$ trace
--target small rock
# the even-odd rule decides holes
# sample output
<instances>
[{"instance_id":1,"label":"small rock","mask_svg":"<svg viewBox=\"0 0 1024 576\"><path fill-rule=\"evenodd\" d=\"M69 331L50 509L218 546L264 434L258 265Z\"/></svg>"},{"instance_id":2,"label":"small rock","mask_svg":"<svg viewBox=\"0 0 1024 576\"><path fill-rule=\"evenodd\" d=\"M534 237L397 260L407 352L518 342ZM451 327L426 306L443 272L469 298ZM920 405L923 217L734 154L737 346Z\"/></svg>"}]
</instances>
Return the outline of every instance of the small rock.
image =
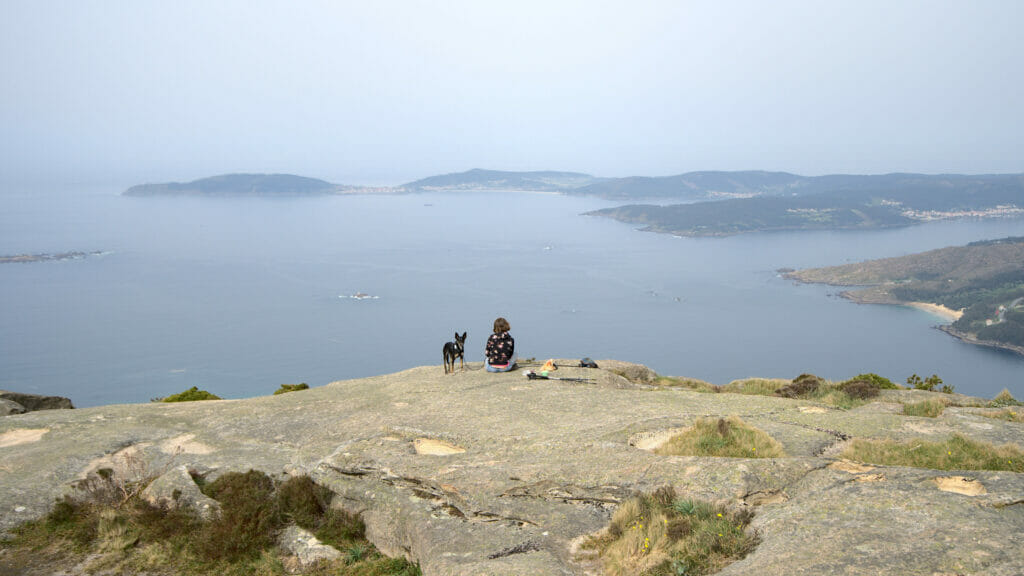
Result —
<instances>
[{"instance_id":1,"label":"small rock","mask_svg":"<svg viewBox=\"0 0 1024 576\"><path fill-rule=\"evenodd\" d=\"M311 533L297 526L290 526L282 532L278 542L281 548L298 559L299 564L304 568L322 560L334 560L341 557L341 553L333 547L322 543Z\"/></svg>"},{"instance_id":2,"label":"small rock","mask_svg":"<svg viewBox=\"0 0 1024 576\"><path fill-rule=\"evenodd\" d=\"M201 519L208 520L218 515L220 510L219 503L203 494L195 483L184 464L170 470L155 480L141 493L141 497L154 506L173 508L184 508L193 510Z\"/></svg>"}]
</instances>

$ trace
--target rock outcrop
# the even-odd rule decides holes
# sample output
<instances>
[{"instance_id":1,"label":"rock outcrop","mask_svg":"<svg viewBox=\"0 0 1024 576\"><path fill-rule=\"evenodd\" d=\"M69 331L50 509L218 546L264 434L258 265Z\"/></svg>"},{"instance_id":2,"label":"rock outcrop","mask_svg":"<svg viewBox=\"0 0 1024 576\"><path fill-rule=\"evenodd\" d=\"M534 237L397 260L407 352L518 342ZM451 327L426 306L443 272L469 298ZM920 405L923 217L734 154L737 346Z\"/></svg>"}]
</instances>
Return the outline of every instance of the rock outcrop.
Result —
<instances>
[{"instance_id":1,"label":"rock outcrop","mask_svg":"<svg viewBox=\"0 0 1024 576\"><path fill-rule=\"evenodd\" d=\"M169 470L183 479L188 469L201 471L209 480L227 471L262 470L273 475L307 474L336 493L335 504L362 514L369 539L384 552L417 560L425 575L534 574L588 574L597 569L573 544L606 526L615 507L634 493L671 485L681 494L752 508L761 543L750 555L720 572L725 575L912 574L985 574L990 576L1024 574L1024 473L944 471L845 462L833 456L849 438L943 439L954 433L994 443L1024 443L1024 424L982 417L982 408L948 407L938 419L900 415L898 399L930 394L919 391L886 391L859 409L839 410L806 400L670 389L646 384L645 369L598 359L599 369L574 368L561 361L558 376L586 378L588 382L528 380L521 371L491 375L475 364L448 376L439 365L324 386L285 395L195 403L120 405L13 415L0 420L0 530L39 516L80 477L129 455L152 471ZM691 425L699 417L736 415L780 441L787 457L771 459L704 458L657 455L648 449L656 438Z\"/></svg>"},{"instance_id":2,"label":"rock outcrop","mask_svg":"<svg viewBox=\"0 0 1024 576\"><path fill-rule=\"evenodd\" d=\"M64 409L73 409L74 407L70 399L64 397L54 396L48 396L29 394L0 390L0 414L3 414L4 405L10 407L8 414L13 414L43 410ZM12 403L22 408L21 412L16 411L16 407L11 407Z\"/></svg>"}]
</instances>

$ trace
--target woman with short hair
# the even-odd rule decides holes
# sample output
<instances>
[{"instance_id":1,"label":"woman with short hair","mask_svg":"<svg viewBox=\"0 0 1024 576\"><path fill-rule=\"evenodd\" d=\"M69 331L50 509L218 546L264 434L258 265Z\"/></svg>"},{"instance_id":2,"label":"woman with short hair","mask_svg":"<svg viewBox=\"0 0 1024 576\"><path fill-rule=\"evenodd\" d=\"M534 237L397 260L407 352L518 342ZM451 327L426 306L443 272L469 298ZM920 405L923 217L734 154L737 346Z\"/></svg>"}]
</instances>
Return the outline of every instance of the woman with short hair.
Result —
<instances>
[{"instance_id":1,"label":"woman with short hair","mask_svg":"<svg viewBox=\"0 0 1024 576\"><path fill-rule=\"evenodd\" d=\"M506 319L499 317L494 322L493 333L488 339L485 350L486 360L486 371L491 372L506 372L512 370L517 365L514 353L514 340L509 333L510 325Z\"/></svg>"}]
</instances>

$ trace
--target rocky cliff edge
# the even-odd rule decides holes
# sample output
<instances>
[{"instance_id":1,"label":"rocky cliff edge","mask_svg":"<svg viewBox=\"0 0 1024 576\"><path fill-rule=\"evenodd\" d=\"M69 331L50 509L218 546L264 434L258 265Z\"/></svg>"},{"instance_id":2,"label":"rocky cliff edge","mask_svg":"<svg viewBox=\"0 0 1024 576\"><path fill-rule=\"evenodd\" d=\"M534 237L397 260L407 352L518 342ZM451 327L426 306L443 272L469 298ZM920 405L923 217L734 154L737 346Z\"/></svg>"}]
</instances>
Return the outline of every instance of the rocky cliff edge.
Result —
<instances>
[{"instance_id":1,"label":"rocky cliff edge","mask_svg":"<svg viewBox=\"0 0 1024 576\"><path fill-rule=\"evenodd\" d=\"M873 403L847 411L800 400L671 389L649 385L653 374L643 366L600 360L601 369L561 368L556 375L593 381L528 380L521 372L486 374L477 363L451 376L438 366L416 368L395 374L342 382L294 393L248 399L171 404L118 405L11 415L0 419L0 530L39 516L78 479L97 468L133 465L155 472L186 468L208 477L255 468L277 476L305 473L337 493L336 503L363 514L369 539L386 554L407 556L420 563L423 574L598 574L596 562L575 548L582 538L605 527L616 505L634 493L672 484L679 493L753 508L761 543L752 554L720 572L727 575L912 574L1020 575L1024 567L1024 475L1008 472L957 472L855 464L832 456L849 437L943 439L956 432L993 443L1024 443L1024 425L981 417L978 409L950 407L938 419L902 416L897 399L905 391L886 391ZM661 456L644 449L701 417L736 415L782 442L787 458L747 459Z\"/></svg>"}]
</instances>

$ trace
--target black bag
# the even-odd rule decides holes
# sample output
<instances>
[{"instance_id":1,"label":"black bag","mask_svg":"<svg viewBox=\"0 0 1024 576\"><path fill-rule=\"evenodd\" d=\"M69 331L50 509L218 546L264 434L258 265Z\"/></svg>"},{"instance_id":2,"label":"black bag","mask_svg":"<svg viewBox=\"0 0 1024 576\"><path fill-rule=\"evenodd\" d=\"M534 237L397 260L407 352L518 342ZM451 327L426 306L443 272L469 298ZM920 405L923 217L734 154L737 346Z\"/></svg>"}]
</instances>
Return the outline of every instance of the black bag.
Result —
<instances>
[{"instance_id":1,"label":"black bag","mask_svg":"<svg viewBox=\"0 0 1024 576\"><path fill-rule=\"evenodd\" d=\"M580 367L587 368L598 368L598 364L588 357L581 359L580 363Z\"/></svg>"}]
</instances>

